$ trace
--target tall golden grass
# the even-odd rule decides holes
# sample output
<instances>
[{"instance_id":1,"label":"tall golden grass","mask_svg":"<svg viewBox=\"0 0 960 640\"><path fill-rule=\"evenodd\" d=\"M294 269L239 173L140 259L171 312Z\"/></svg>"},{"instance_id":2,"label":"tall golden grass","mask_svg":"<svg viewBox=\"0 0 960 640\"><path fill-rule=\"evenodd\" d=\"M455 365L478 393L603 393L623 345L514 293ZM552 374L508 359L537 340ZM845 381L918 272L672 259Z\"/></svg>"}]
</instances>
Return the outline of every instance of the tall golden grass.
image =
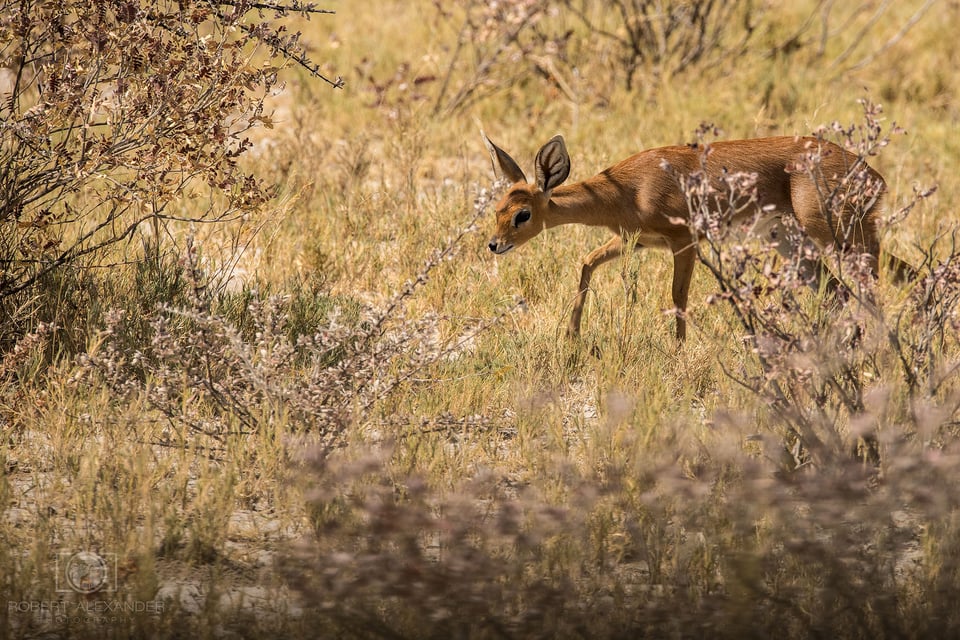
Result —
<instances>
[{"instance_id":1,"label":"tall golden grass","mask_svg":"<svg viewBox=\"0 0 960 640\"><path fill-rule=\"evenodd\" d=\"M1 496L0 539L0 638L55 637L947 637L958 630L958 433L956 240L960 61L952 41L960 7L950 2L733 3L704 55L682 66L683 45L640 59L628 81L622 9L641 15L645 2L388 2L368 6L335 3L336 14L294 23L327 76L344 76L344 89L332 90L292 64L280 73L286 87L271 99L273 128L255 130L242 167L280 188L258 215L229 224L174 227L161 250L142 260L145 242L118 246L114 268L54 279L64 303L83 310L84 326L70 326L70 315L33 318L0 362ZM579 226L555 229L504 257L486 249L498 192L476 122L529 170L539 145L562 131L573 161L571 180L584 179L640 149L692 141L701 122L715 123L730 138L809 133L822 125L863 123L862 97L880 104L890 144L868 160L888 180L890 217L923 190L939 188L882 231L884 244L922 270L919 283L901 288L880 280L874 315L856 304L837 311L812 291L797 291L792 311L773 293L754 302L803 341L772 370L707 269L698 268L690 298L688 342L677 349L670 314L670 256L643 251L598 271L588 300L582 341L563 339L582 259L606 234ZM63 586L65 562L82 550L97 553L113 572L105 589L86 596ZM196 198L170 204L189 212Z\"/></svg>"}]
</instances>

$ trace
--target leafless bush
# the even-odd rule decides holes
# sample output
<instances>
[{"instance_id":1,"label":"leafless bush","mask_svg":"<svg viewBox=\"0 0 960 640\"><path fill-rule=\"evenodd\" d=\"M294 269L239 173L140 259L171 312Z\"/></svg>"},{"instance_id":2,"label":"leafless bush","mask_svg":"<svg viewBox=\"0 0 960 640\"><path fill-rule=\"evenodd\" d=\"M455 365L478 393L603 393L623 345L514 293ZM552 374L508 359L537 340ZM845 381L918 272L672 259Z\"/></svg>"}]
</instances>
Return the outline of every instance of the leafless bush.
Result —
<instances>
[{"instance_id":1,"label":"leafless bush","mask_svg":"<svg viewBox=\"0 0 960 640\"><path fill-rule=\"evenodd\" d=\"M444 72L434 106L434 113L448 113L462 110L478 100L525 80L535 73L543 75L555 86L569 94L570 90L556 66L556 61L563 56L566 41L571 33L555 34L542 25L546 18L557 11L551 4L526 0L500 0L493 2L472 0L456 11L441 2L434 3L441 21L459 21L457 40Z\"/></svg>"},{"instance_id":2,"label":"leafless bush","mask_svg":"<svg viewBox=\"0 0 960 640\"><path fill-rule=\"evenodd\" d=\"M246 134L253 126L272 126L264 101L278 86L278 73L286 61L295 61L321 76L304 56L297 35L286 34L282 24L261 18L266 11L278 18L289 11L305 15L322 11L302 2L261 4L236 2L170 1L45 2L0 2L0 56L4 72L0 123L0 300L12 322L26 322L31 313L12 315L51 274L67 266L109 265L105 250L136 235L145 221L152 221L154 236L170 221L213 222L235 219L259 208L271 195L271 188L237 166L237 158L252 146ZM191 211L174 205L188 191L196 196Z\"/></svg>"},{"instance_id":3,"label":"leafless bush","mask_svg":"<svg viewBox=\"0 0 960 640\"><path fill-rule=\"evenodd\" d=\"M598 3L591 0L564 0L563 5L582 21L590 33L616 45L625 75L624 84L629 91L633 88L636 74L642 69L648 68L655 79L676 75L701 62L712 65L725 57L735 56L743 51L755 28L756 10L751 1L719 1L693 2L686 0L616 0L610 3ZM614 27L604 23L611 4L616 11L619 21Z\"/></svg>"},{"instance_id":4,"label":"leafless bush","mask_svg":"<svg viewBox=\"0 0 960 640\"><path fill-rule=\"evenodd\" d=\"M772 50L772 54L790 56L805 49L811 49L815 59L824 64L829 40L847 40L846 45L842 52L826 64L827 68L847 72L865 67L885 52L898 44L935 4L935 0L927 0L899 27L898 31L877 47L876 32L877 26L885 23L893 6L891 2L872 3L868 2L839 4L834 0L826 0L818 3L816 7L794 32ZM848 60L860 51L862 56L858 61L848 65ZM873 46L873 50L863 53L863 48Z\"/></svg>"},{"instance_id":5,"label":"leafless bush","mask_svg":"<svg viewBox=\"0 0 960 640\"><path fill-rule=\"evenodd\" d=\"M955 350L960 329L960 251L957 245L956 230L941 234L926 250L923 265L928 271L912 291L913 306L901 310L890 323L889 338L900 362L901 369L912 394L930 397L939 397L956 373L957 363L951 355ZM938 253L943 254L942 260L936 257ZM939 245L945 245L943 249L938 251Z\"/></svg>"}]
</instances>

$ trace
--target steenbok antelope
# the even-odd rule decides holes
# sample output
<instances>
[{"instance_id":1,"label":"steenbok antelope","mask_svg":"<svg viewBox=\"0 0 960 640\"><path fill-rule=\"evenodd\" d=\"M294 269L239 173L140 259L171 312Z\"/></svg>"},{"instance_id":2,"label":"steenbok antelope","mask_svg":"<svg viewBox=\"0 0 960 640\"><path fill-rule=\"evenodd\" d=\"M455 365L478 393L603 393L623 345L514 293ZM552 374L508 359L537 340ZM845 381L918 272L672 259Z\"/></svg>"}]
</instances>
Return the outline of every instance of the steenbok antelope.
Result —
<instances>
[{"instance_id":1,"label":"steenbok antelope","mask_svg":"<svg viewBox=\"0 0 960 640\"><path fill-rule=\"evenodd\" d=\"M700 240L690 225L690 206L679 179L703 170L712 185L720 185L722 177L737 174L753 174L755 195L747 207L724 203L717 188L717 205L732 212L728 224L748 227L772 243L783 256L796 258L799 243L808 241L786 231L782 218L791 216L805 235L822 250L832 248L863 255L873 276L877 274L880 252L878 234L880 203L885 191L884 179L858 156L830 142L811 137L775 137L710 143L706 154L703 145L675 146L645 150L582 182L563 186L570 172L570 159L562 137L556 135L539 150L535 162L535 183L529 184L517 162L483 135L496 169L513 184L496 208L496 231L489 243L490 251L501 255L525 243L547 228L574 223L608 228L615 236L584 258L579 287L568 326L568 335L575 336L580 332L581 317L592 274L598 266L622 255L629 248L667 248L673 255L672 299L676 309L676 337L683 342L686 334L685 312L692 273L697 259L696 243ZM825 203L833 193L849 191L852 183L860 184L858 197L841 199L833 212ZM822 270L818 259L799 266L816 288ZM912 267L889 255L889 264L900 280L910 276Z\"/></svg>"}]
</instances>

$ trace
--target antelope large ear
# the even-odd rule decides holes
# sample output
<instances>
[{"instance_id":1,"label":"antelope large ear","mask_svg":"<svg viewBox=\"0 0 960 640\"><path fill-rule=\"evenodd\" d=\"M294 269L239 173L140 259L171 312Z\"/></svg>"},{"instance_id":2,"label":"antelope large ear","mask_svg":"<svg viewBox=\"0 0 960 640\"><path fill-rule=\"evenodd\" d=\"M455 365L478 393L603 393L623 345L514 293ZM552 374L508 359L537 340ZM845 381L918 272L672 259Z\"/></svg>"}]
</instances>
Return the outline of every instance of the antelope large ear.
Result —
<instances>
[{"instance_id":1,"label":"antelope large ear","mask_svg":"<svg viewBox=\"0 0 960 640\"><path fill-rule=\"evenodd\" d=\"M505 177L513 183L522 182L526 182L526 178L519 166L508 154L493 143L481 132L483 139L492 159L495 173L499 176L501 175Z\"/></svg>"},{"instance_id":2,"label":"antelope large ear","mask_svg":"<svg viewBox=\"0 0 960 640\"><path fill-rule=\"evenodd\" d=\"M562 136L556 135L539 150L536 159L536 182L541 191L547 194L566 180L570 172L570 160Z\"/></svg>"}]
</instances>

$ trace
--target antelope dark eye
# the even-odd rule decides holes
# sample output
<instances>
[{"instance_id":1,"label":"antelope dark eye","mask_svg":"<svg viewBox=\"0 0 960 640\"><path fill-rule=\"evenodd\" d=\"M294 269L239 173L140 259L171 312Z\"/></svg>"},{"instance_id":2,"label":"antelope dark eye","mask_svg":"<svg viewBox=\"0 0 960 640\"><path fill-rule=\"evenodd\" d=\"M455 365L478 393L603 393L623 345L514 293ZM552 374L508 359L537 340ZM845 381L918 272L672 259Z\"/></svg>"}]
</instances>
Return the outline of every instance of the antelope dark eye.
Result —
<instances>
[{"instance_id":1,"label":"antelope dark eye","mask_svg":"<svg viewBox=\"0 0 960 640\"><path fill-rule=\"evenodd\" d=\"M519 227L519 225L530 220L531 216L531 212L527 209L522 209L514 216L514 227Z\"/></svg>"}]
</instances>

